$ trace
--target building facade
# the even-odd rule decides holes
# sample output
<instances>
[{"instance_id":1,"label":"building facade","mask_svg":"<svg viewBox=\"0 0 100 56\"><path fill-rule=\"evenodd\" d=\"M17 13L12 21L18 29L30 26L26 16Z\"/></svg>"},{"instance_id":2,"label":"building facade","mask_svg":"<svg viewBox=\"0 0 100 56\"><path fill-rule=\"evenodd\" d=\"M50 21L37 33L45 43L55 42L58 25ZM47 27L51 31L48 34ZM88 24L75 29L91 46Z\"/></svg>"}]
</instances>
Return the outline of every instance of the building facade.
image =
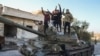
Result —
<instances>
[{"instance_id":1,"label":"building facade","mask_svg":"<svg viewBox=\"0 0 100 56\"><path fill-rule=\"evenodd\" d=\"M24 11L17 9L5 6L4 6L0 4L0 16L4 17L14 22L24 26L28 27L32 29L37 30L38 28L35 23L37 21L41 21L38 16L33 14L29 12ZM16 27L5 24L1 22L0 23L0 35L2 36L9 37L22 38L33 38L37 36L37 35L29 32Z\"/></svg>"}]
</instances>

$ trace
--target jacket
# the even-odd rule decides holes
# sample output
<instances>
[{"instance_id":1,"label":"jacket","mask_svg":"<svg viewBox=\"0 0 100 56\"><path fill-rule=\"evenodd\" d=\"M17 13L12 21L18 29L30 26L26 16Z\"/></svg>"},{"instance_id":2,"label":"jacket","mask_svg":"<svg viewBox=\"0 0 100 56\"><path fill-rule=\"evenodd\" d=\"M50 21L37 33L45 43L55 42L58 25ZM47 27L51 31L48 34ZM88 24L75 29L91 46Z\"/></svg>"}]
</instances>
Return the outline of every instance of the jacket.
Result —
<instances>
[{"instance_id":1,"label":"jacket","mask_svg":"<svg viewBox=\"0 0 100 56\"><path fill-rule=\"evenodd\" d=\"M71 22L69 23L73 22L73 18L72 14L68 13L64 14L64 16L63 21L66 22Z\"/></svg>"}]
</instances>

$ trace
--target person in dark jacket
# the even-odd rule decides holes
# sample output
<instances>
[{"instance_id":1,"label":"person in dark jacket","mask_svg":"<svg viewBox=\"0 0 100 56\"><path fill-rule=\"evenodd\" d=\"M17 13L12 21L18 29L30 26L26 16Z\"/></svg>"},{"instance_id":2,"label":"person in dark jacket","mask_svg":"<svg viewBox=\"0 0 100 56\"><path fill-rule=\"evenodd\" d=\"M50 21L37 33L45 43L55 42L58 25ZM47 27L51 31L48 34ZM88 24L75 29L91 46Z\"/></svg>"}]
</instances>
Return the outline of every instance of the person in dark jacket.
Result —
<instances>
[{"instance_id":1,"label":"person in dark jacket","mask_svg":"<svg viewBox=\"0 0 100 56\"><path fill-rule=\"evenodd\" d=\"M59 6L59 10L57 10L57 6L55 9L52 14L52 18L54 26L57 28L57 31L59 31L58 29L60 28L60 32L61 30L61 26L62 24L61 23L62 13L60 4L58 4Z\"/></svg>"},{"instance_id":2,"label":"person in dark jacket","mask_svg":"<svg viewBox=\"0 0 100 56\"><path fill-rule=\"evenodd\" d=\"M55 28L56 26L56 18L57 20L56 16L57 16L55 12L56 9L57 11L57 5L54 11L52 11L52 13L48 10L51 16L52 23Z\"/></svg>"},{"instance_id":3,"label":"person in dark jacket","mask_svg":"<svg viewBox=\"0 0 100 56\"><path fill-rule=\"evenodd\" d=\"M61 31L61 26L62 24L61 23L62 13L60 4L58 4L59 6L59 10L57 9L57 5L54 11L51 13L48 9L50 16L51 14L51 19L53 22L53 26L56 27L57 31L59 31L58 29L60 28L60 33Z\"/></svg>"},{"instance_id":4,"label":"person in dark jacket","mask_svg":"<svg viewBox=\"0 0 100 56\"><path fill-rule=\"evenodd\" d=\"M59 6L59 10L55 10L55 14L58 15L54 18L56 18L57 27L57 31L59 26L60 30L61 33L61 26L62 24L61 23L62 13L60 4L58 4Z\"/></svg>"},{"instance_id":5,"label":"person in dark jacket","mask_svg":"<svg viewBox=\"0 0 100 56\"><path fill-rule=\"evenodd\" d=\"M42 6L41 10L42 8L42 12L44 16L44 32L46 35L46 31L48 28L48 24L50 20L50 15L48 11L44 11Z\"/></svg>"}]
</instances>

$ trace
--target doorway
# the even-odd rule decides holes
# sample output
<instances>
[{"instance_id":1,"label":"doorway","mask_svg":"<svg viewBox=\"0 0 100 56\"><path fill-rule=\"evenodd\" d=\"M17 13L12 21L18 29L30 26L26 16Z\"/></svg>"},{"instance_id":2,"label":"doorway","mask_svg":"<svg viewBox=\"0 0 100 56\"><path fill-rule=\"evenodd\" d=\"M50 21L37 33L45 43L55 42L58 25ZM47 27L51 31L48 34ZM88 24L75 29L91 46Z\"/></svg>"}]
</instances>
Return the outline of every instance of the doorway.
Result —
<instances>
[{"instance_id":1,"label":"doorway","mask_svg":"<svg viewBox=\"0 0 100 56\"><path fill-rule=\"evenodd\" d=\"M13 37L17 35L17 27L8 25L6 24L4 24L4 36L9 37Z\"/></svg>"}]
</instances>

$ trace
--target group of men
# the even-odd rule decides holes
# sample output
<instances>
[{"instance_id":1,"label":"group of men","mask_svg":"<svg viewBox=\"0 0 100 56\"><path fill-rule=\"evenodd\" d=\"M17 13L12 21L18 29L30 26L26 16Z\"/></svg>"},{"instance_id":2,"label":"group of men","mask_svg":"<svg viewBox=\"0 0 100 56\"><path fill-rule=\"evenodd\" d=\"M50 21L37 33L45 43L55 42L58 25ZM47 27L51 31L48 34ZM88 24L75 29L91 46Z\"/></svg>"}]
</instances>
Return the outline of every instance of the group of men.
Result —
<instances>
[{"instance_id":1,"label":"group of men","mask_svg":"<svg viewBox=\"0 0 100 56\"><path fill-rule=\"evenodd\" d=\"M42 8L42 12L44 16L44 33L46 33L46 29L47 30L49 26L48 25L50 22L51 20L53 25L57 30L57 31L60 31L61 33L62 29L62 14L64 16L63 20L64 30L64 35L66 32L66 28L68 25L68 32L70 35L70 25L73 20L73 17L69 10L70 9L66 9L66 13L64 13L64 8L62 12L62 10L60 4L58 4L59 8L58 10L56 5L55 11L54 9L52 13L48 10L46 11L44 11L42 6L41 10ZM59 29L60 29L61 30L59 30Z\"/></svg>"}]
</instances>

